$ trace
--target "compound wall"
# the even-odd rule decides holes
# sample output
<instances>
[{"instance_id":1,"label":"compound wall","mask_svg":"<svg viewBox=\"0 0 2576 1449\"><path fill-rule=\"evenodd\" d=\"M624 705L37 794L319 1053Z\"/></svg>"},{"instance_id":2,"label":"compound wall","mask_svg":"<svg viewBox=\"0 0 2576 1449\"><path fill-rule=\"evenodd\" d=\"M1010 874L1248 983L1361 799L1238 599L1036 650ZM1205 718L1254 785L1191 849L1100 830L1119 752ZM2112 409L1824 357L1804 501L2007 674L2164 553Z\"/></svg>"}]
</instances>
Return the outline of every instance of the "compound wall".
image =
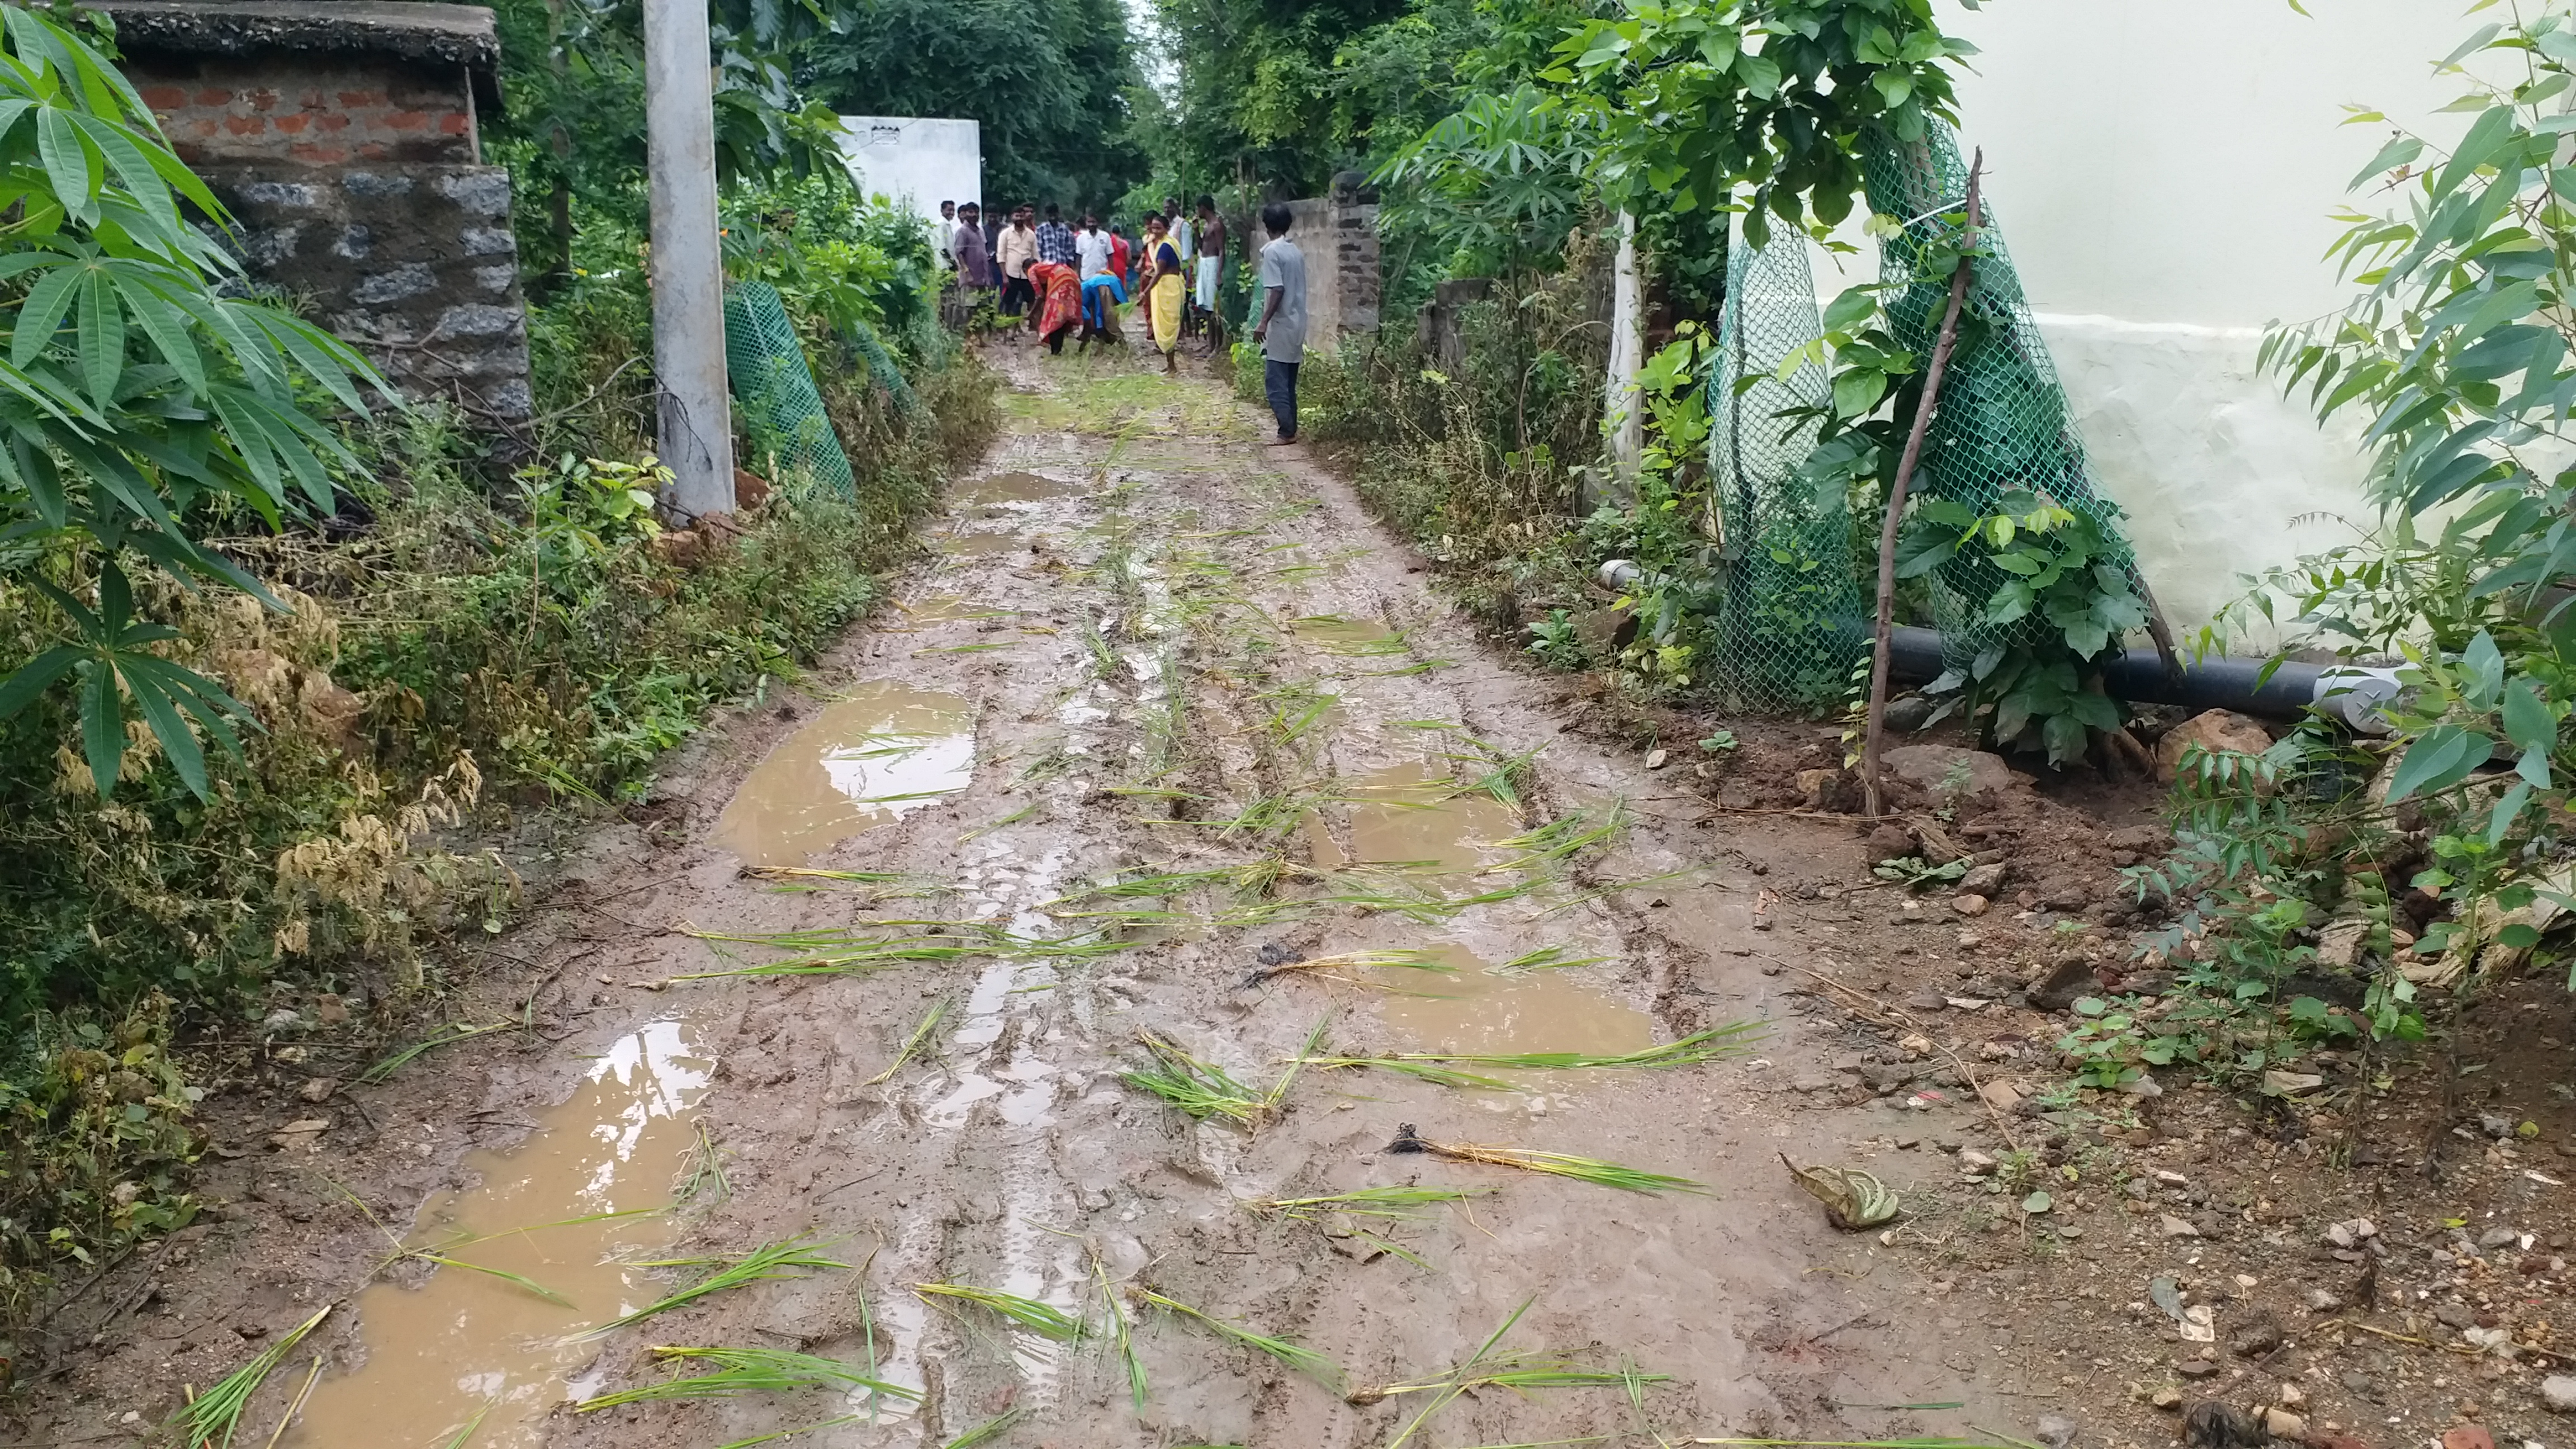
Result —
<instances>
[{"instance_id":1,"label":"compound wall","mask_svg":"<svg viewBox=\"0 0 2576 1449\"><path fill-rule=\"evenodd\" d=\"M1982 48L1959 87L1962 149L1984 147L1988 195L2063 379L2102 490L2125 509L2147 576L2179 629L2194 629L2243 592L2240 576L2353 540L2370 519L2358 425L2342 419L2324 428L2252 366L2266 323L2320 316L2354 295L2320 256L2343 228L2331 215L2344 206L2403 207L2403 197L2354 197L2343 189L2388 137L2386 124L2345 125L2348 102L2449 137L2465 118L2432 114L2460 88L2429 73L2475 26L2453 7L2414 0L2307 0L2305 17L2280 0L2050 0L2044 5L1942 11L1943 24ZM1827 295L1875 275L1875 246L1856 259L1816 256L1817 287Z\"/></svg>"}]
</instances>

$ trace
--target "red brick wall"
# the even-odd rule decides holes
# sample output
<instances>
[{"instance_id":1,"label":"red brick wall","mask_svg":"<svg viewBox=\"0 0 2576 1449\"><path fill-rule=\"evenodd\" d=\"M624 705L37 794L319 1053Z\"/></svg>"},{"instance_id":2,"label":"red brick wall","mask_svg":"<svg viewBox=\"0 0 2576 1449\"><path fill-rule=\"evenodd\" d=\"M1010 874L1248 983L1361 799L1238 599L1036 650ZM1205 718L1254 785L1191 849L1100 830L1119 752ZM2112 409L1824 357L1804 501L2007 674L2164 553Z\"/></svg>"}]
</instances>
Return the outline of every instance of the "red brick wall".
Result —
<instances>
[{"instance_id":1,"label":"red brick wall","mask_svg":"<svg viewBox=\"0 0 2576 1449\"><path fill-rule=\"evenodd\" d=\"M129 66L131 77L183 160L194 166L283 161L315 166L402 161L472 163L480 161L472 104L462 68L443 76L395 66L302 58L293 67L210 57L201 61Z\"/></svg>"}]
</instances>

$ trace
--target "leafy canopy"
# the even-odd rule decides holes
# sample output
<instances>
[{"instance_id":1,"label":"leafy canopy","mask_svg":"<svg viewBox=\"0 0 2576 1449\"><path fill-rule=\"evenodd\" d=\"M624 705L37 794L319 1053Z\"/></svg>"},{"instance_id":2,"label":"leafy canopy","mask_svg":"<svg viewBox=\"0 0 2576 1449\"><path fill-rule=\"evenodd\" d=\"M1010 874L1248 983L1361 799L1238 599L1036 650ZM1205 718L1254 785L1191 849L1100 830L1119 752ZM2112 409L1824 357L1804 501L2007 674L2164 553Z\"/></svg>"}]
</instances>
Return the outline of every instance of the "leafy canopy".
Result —
<instances>
[{"instance_id":1,"label":"leafy canopy","mask_svg":"<svg viewBox=\"0 0 2576 1449\"><path fill-rule=\"evenodd\" d=\"M231 748L242 707L221 690L154 651L176 631L138 618L124 560L132 554L187 584L206 579L260 595L258 583L192 537L184 520L194 511L241 508L276 526L290 508L333 509L331 466L356 466L334 435L303 411L295 389L309 385L356 412L385 382L348 346L282 310L218 293L242 277L237 261L181 217L181 201L224 225L224 208L169 149L148 109L109 60L78 36L23 8L0 8L0 201L17 219L0 237L0 317L10 342L0 369L0 565L52 600L75 635L0 682L0 720L19 713L65 676L77 677L84 756L102 794L113 789L121 767L128 704L144 718L180 777L201 796L208 788L197 728Z\"/></svg>"}]
</instances>

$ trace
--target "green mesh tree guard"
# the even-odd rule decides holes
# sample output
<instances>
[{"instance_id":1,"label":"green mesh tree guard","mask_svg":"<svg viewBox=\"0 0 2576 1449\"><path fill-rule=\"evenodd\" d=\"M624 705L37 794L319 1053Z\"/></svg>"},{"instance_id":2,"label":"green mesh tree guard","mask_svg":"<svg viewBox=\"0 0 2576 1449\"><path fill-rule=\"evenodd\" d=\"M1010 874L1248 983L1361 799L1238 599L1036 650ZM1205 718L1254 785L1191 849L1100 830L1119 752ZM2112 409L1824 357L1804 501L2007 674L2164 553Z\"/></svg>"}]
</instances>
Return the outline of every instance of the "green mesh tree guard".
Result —
<instances>
[{"instance_id":1,"label":"green mesh tree guard","mask_svg":"<svg viewBox=\"0 0 2576 1449\"><path fill-rule=\"evenodd\" d=\"M755 446L781 472L797 472L855 498L855 481L848 459L829 421L797 335L776 289L763 281L729 285L725 294L726 346L729 381Z\"/></svg>"},{"instance_id":2,"label":"green mesh tree guard","mask_svg":"<svg viewBox=\"0 0 2576 1449\"><path fill-rule=\"evenodd\" d=\"M1847 496L1840 484L1812 488L1796 476L1816 444L1817 421L1783 421L1781 412L1823 406L1830 390L1826 372L1812 362L1779 379L1780 363L1820 335L1821 321L1802 235L1791 231L1759 250L1737 238L1731 248L1719 340L1723 362L1710 384L1713 530L1721 539L1715 683L1733 707L1815 708L1840 699L1854 665L1869 646L1854 563ZM1748 376L1760 379L1740 394L1731 382Z\"/></svg>"},{"instance_id":3,"label":"green mesh tree guard","mask_svg":"<svg viewBox=\"0 0 2576 1449\"><path fill-rule=\"evenodd\" d=\"M2118 524L2119 508L2096 495L2067 401L2007 253L1990 202L1985 202L1968 306L1991 326L1983 342L1958 351L1946 376L1913 491L1956 501L1986 513L2002 494L2023 489L2092 518L2112 543L2141 598L2149 597ZM1967 172L1951 133L1936 123L1922 142L1907 143L1880 132L1867 143L1863 158L1866 193L1873 211L1905 223L1882 241L1883 298L1895 337L1919 358L1929 358L1947 302L1949 282L1920 276L1922 250L1949 226L1941 218L1964 208ZM1931 579L1935 618L1948 643L1948 665L1961 669L2000 644L2034 642L2052 627L2035 614L2000 631L1973 623L2005 577L1973 549L1937 569Z\"/></svg>"},{"instance_id":4,"label":"green mesh tree guard","mask_svg":"<svg viewBox=\"0 0 2576 1449\"><path fill-rule=\"evenodd\" d=\"M853 320L848 335L850 343L867 365L872 376L907 418L918 418L924 410L919 398L884 347L874 328L863 319Z\"/></svg>"}]
</instances>

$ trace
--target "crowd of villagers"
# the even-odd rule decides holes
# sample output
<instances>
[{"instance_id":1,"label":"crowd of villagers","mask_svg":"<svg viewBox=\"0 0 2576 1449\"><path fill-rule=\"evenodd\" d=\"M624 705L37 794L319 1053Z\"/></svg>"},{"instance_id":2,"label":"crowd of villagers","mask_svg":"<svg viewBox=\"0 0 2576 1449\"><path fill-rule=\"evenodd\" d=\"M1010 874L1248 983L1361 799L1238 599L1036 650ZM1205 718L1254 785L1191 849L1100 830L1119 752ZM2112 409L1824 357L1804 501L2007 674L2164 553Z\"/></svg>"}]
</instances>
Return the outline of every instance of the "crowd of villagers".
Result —
<instances>
[{"instance_id":1,"label":"crowd of villagers","mask_svg":"<svg viewBox=\"0 0 2576 1449\"><path fill-rule=\"evenodd\" d=\"M1227 237L1212 196L1198 197L1194 216L1184 216L1178 197L1165 197L1162 211L1145 215L1133 244L1119 222L1084 212L1077 227L1066 223L1059 204L1027 205L986 214L978 204L943 201L933 247L969 303L993 295L998 315L1059 354L1070 337L1077 349L1123 343L1122 310L1132 301L1142 302L1151 342L1174 371L1184 337L1199 337L1211 356L1225 344L1218 304Z\"/></svg>"}]
</instances>

